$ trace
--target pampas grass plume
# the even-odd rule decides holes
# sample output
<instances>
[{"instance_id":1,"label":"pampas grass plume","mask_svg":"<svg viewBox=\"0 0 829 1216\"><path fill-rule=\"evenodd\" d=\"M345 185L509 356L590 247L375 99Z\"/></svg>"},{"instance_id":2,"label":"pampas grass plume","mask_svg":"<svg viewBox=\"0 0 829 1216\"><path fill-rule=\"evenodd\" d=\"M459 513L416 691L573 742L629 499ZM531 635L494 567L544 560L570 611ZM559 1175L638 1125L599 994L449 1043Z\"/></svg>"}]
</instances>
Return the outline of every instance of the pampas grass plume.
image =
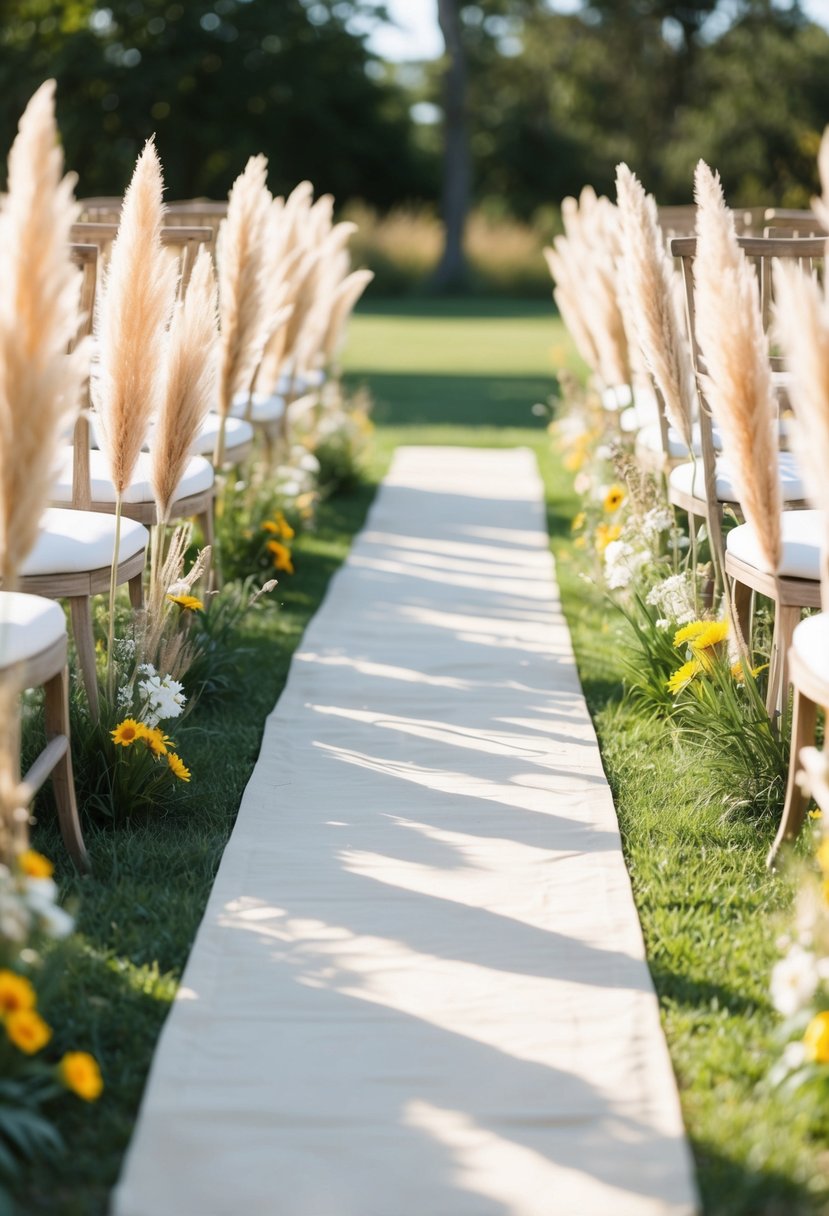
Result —
<instances>
[{"instance_id":1,"label":"pampas grass plume","mask_svg":"<svg viewBox=\"0 0 829 1216\"><path fill-rule=\"evenodd\" d=\"M149 425L161 402L167 327L175 300L177 268L161 244L163 176L155 145L150 139L140 155L124 199L118 231L113 245L97 319L100 348L100 375L96 397L101 447L109 461L110 473L117 492L121 495L131 480Z\"/></svg>"},{"instance_id":2,"label":"pampas grass plume","mask_svg":"<svg viewBox=\"0 0 829 1216\"><path fill-rule=\"evenodd\" d=\"M690 450L692 439L692 420L694 412L693 375L689 345L682 316L678 313L673 263L667 252L660 227L655 203L626 164L619 164L616 171L617 199L623 236L622 266L636 334L646 365L664 400L667 417Z\"/></svg>"},{"instance_id":3,"label":"pampas grass plume","mask_svg":"<svg viewBox=\"0 0 829 1216\"><path fill-rule=\"evenodd\" d=\"M219 364L218 403L221 414L228 415L235 394L248 388L255 366L259 363L267 336L267 284L266 280L268 223L272 199L266 185L267 161L263 155L250 157L243 173L238 176L230 190L227 215L220 228L217 247L217 252L221 330Z\"/></svg>"},{"instance_id":4,"label":"pampas grass plume","mask_svg":"<svg viewBox=\"0 0 829 1216\"><path fill-rule=\"evenodd\" d=\"M184 298L177 305L170 328L167 353L165 387L152 444L152 481L160 522L167 522L177 487L185 471L193 442L214 398L216 377L216 349L218 337L217 290L210 254L203 248L198 255Z\"/></svg>"},{"instance_id":5,"label":"pampas grass plume","mask_svg":"<svg viewBox=\"0 0 829 1216\"><path fill-rule=\"evenodd\" d=\"M769 570L776 571L779 562L781 497L778 469L778 444L775 401L770 370L768 344L761 317L757 277L738 245L733 218L725 203L719 178L700 160L695 175L695 196L697 203L697 245L694 269L697 338L706 369L704 390L722 434L724 452L728 459L745 519L752 527Z\"/></svg>"},{"instance_id":6,"label":"pampas grass plume","mask_svg":"<svg viewBox=\"0 0 829 1216\"><path fill-rule=\"evenodd\" d=\"M70 260L70 230L79 212L73 196L75 175L62 176L63 160L55 119L55 81L49 80L38 89L24 110L8 160L8 187L0 209L0 249L3 265L3 287L0 296L0 570L5 588L14 588L19 567L34 544L62 451L61 436L76 418L89 359L88 344L80 342L70 357L66 351L77 333L82 275Z\"/></svg>"}]
</instances>

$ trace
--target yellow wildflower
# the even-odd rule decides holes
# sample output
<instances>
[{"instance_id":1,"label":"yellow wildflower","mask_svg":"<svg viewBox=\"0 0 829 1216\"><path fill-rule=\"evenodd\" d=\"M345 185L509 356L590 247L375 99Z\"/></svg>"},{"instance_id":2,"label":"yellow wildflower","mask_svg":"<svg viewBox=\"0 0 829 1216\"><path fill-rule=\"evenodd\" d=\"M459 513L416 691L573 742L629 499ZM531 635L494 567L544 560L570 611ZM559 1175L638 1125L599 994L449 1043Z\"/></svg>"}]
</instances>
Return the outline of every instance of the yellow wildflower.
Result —
<instances>
[{"instance_id":1,"label":"yellow wildflower","mask_svg":"<svg viewBox=\"0 0 829 1216\"><path fill-rule=\"evenodd\" d=\"M167 759L168 764L175 777L185 782L189 782L191 778L191 773L182 760L175 752L167 752Z\"/></svg>"},{"instance_id":2,"label":"yellow wildflower","mask_svg":"<svg viewBox=\"0 0 829 1216\"><path fill-rule=\"evenodd\" d=\"M0 971L0 1017L23 1010L29 1010L34 1009L36 1002L36 992L30 981L14 972L5 969Z\"/></svg>"},{"instance_id":3,"label":"yellow wildflower","mask_svg":"<svg viewBox=\"0 0 829 1216\"><path fill-rule=\"evenodd\" d=\"M707 628L709 622L705 621L694 621L682 627L675 633L673 643L674 647L679 647L685 642L689 642L694 639Z\"/></svg>"},{"instance_id":4,"label":"yellow wildflower","mask_svg":"<svg viewBox=\"0 0 829 1216\"><path fill-rule=\"evenodd\" d=\"M565 470L575 473L580 471L583 466L586 456L586 452L582 449L576 449L567 455L563 461Z\"/></svg>"},{"instance_id":5,"label":"yellow wildflower","mask_svg":"<svg viewBox=\"0 0 829 1216\"><path fill-rule=\"evenodd\" d=\"M279 541L272 540L267 542L266 548L272 554L274 567L278 571L283 571L294 575L294 567L292 561L291 550Z\"/></svg>"},{"instance_id":6,"label":"yellow wildflower","mask_svg":"<svg viewBox=\"0 0 829 1216\"><path fill-rule=\"evenodd\" d=\"M4 1022L5 1027L8 1038L19 1050L28 1055L33 1055L42 1049L50 1040L52 1036L51 1029L41 1016L32 1009L23 1009L8 1014Z\"/></svg>"},{"instance_id":7,"label":"yellow wildflower","mask_svg":"<svg viewBox=\"0 0 829 1216\"><path fill-rule=\"evenodd\" d=\"M143 737L153 754L158 757L166 756L168 753L168 744L172 741L165 735L161 729L157 728L146 728Z\"/></svg>"},{"instance_id":8,"label":"yellow wildflower","mask_svg":"<svg viewBox=\"0 0 829 1216\"><path fill-rule=\"evenodd\" d=\"M690 647L694 653L712 649L725 640L728 635L729 629L727 620L708 622L704 629L697 633L690 641Z\"/></svg>"},{"instance_id":9,"label":"yellow wildflower","mask_svg":"<svg viewBox=\"0 0 829 1216\"><path fill-rule=\"evenodd\" d=\"M574 518L571 525L571 530L574 532L580 531L584 527L586 520L585 512L581 511L580 510Z\"/></svg>"},{"instance_id":10,"label":"yellow wildflower","mask_svg":"<svg viewBox=\"0 0 829 1216\"><path fill-rule=\"evenodd\" d=\"M587 542L586 537L582 535L576 537L573 543L575 548L580 549L585 549Z\"/></svg>"},{"instance_id":11,"label":"yellow wildflower","mask_svg":"<svg viewBox=\"0 0 829 1216\"><path fill-rule=\"evenodd\" d=\"M69 1052L64 1055L58 1066L58 1075L63 1084L71 1091L84 1100L90 1102L97 1100L103 1091L103 1082L98 1064L93 1056L85 1052Z\"/></svg>"},{"instance_id":12,"label":"yellow wildflower","mask_svg":"<svg viewBox=\"0 0 829 1216\"><path fill-rule=\"evenodd\" d=\"M188 594L178 595L172 595L168 594L167 599L178 606L184 611L190 611L192 612L205 610L203 601L196 597Z\"/></svg>"},{"instance_id":13,"label":"yellow wildflower","mask_svg":"<svg viewBox=\"0 0 829 1216\"><path fill-rule=\"evenodd\" d=\"M54 866L49 859L31 848L20 853L17 858L17 863L20 870L27 878L51 878L54 872Z\"/></svg>"},{"instance_id":14,"label":"yellow wildflower","mask_svg":"<svg viewBox=\"0 0 829 1216\"><path fill-rule=\"evenodd\" d=\"M272 519L267 520L262 524L262 528L270 534L279 536L283 540L292 540L295 536L295 530L290 524L281 510L278 510Z\"/></svg>"},{"instance_id":15,"label":"yellow wildflower","mask_svg":"<svg viewBox=\"0 0 829 1216\"><path fill-rule=\"evenodd\" d=\"M115 746L130 747L137 739L146 738L147 727L133 718L126 718L114 730L110 732Z\"/></svg>"},{"instance_id":16,"label":"yellow wildflower","mask_svg":"<svg viewBox=\"0 0 829 1216\"><path fill-rule=\"evenodd\" d=\"M808 818L811 820L818 820L822 819L823 815L822 811L818 808L815 808L808 811Z\"/></svg>"},{"instance_id":17,"label":"yellow wildflower","mask_svg":"<svg viewBox=\"0 0 829 1216\"><path fill-rule=\"evenodd\" d=\"M616 540L621 536L622 528L620 524L608 525L601 522L596 529L595 545L596 549L599 554L604 554L609 544Z\"/></svg>"},{"instance_id":18,"label":"yellow wildflower","mask_svg":"<svg viewBox=\"0 0 829 1216\"><path fill-rule=\"evenodd\" d=\"M603 503L603 508L606 513L611 514L618 510L622 504L626 495L624 487L617 483L610 487L605 496Z\"/></svg>"},{"instance_id":19,"label":"yellow wildflower","mask_svg":"<svg viewBox=\"0 0 829 1216\"><path fill-rule=\"evenodd\" d=\"M808 1058L814 1062L823 1063L829 1063L829 1011L823 1011L814 1016L807 1027L803 1037L803 1042L806 1048Z\"/></svg>"},{"instance_id":20,"label":"yellow wildflower","mask_svg":"<svg viewBox=\"0 0 829 1216\"><path fill-rule=\"evenodd\" d=\"M741 661L737 661L731 665L731 674L738 683L744 682L744 669ZM770 665L764 664L750 669L750 674L754 679Z\"/></svg>"},{"instance_id":21,"label":"yellow wildflower","mask_svg":"<svg viewBox=\"0 0 829 1216\"><path fill-rule=\"evenodd\" d=\"M825 875L829 876L829 836L826 836L822 841L816 852L816 859L821 869Z\"/></svg>"},{"instance_id":22,"label":"yellow wildflower","mask_svg":"<svg viewBox=\"0 0 829 1216\"><path fill-rule=\"evenodd\" d=\"M702 665L697 659L692 659L675 671L667 682L667 687L670 693L675 696L690 684L697 675L703 670Z\"/></svg>"}]
</instances>

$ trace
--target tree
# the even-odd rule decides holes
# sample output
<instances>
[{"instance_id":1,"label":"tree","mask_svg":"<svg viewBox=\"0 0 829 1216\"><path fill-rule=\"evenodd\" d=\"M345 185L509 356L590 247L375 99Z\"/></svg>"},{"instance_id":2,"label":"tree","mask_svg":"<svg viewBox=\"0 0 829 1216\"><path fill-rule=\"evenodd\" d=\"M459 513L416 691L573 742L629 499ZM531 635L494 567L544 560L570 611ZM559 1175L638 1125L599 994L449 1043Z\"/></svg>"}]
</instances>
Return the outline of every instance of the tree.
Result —
<instances>
[{"instance_id":1,"label":"tree","mask_svg":"<svg viewBox=\"0 0 829 1216\"><path fill-rule=\"evenodd\" d=\"M467 114L467 59L462 35L461 12L458 0L438 0L438 17L445 44L447 62L443 82L443 114L444 130L442 208L445 235L443 252L434 279L435 285L440 291L461 287L466 279L467 269L463 245L464 228L470 200L471 182Z\"/></svg>"},{"instance_id":2,"label":"tree","mask_svg":"<svg viewBox=\"0 0 829 1216\"><path fill-rule=\"evenodd\" d=\"M408 98L366 49L364 34L354 32L353 18L363 12L362 0L278 0L110 0L106 8L90 0L5 0L0 38L0 86L6 103L0 116L0 149L10 146L13 125L28 96L47 74L57 76L59 118L69 164L79 172L82 195L121 193L143 140L156 131L171 197L223 196L250 153L264 151L269 157L272 188L284 192L305 176L340 199L360 196L381 207L419 193L422 168L413 140Z\"/></svg>"}]
</instances>

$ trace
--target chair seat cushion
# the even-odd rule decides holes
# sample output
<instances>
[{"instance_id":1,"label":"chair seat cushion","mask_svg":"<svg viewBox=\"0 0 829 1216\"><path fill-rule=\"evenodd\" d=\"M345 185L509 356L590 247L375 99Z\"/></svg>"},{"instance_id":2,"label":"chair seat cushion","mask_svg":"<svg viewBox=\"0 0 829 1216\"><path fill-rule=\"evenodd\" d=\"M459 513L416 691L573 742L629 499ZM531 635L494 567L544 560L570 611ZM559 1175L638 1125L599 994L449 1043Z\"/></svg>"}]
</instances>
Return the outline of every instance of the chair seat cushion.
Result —
<instances>
[{"instance_id":1,"label":"chair seat cushion","mask_svg":"<svg viewBox=\"0 0 829 1216\"><path fill-rule=\"evenodd\" d=\"M786 451L779 454L779 467L782 497L784 502L795 502L805 499L806 493L803 479L794 456ZM698 461L694 466L689 462L678 466L671 472L669 480L671 488L685 494L691 494L704 500L705 494L705 482L702 462ZM718 500L722 502L737 502L737 495L734 480L726 457L720 457L716 463L716 492Z\"/></svg>"},{"instance_id":2,"label":"chair seat cushion","mask_svg":"<svg viewBox=\"0 0 829 1216\"><path fill-rule=\"evenodd\" d=\"M211 463L202 456L191 456L187 463L184 474L176 490L175 499L179 500L209 490L214 483L214 472ZM90 474L92 503L114 503L116 498L114 486L109 474L108 463L103 453L96 449L90 449ZM133 478L124 495L123 502L131 504L150 503L154 501L151 479L151 459L148 452L140 452ZM51 499L57 505L70 504L72 500L72 476L73 450L70 446L66 451L62 469L52 488Z\"/></svg>"},{"instance_id":3,"label":"chair seat cushion","mask_svg":"<svg viewBox=\"0 0 829 1216\"><path fill-rule=\"evenodd\" d=\"M276 393L269 395L255 392L252 396L250 418L254 423L265 423L275 421L283 416L285 409L285 398ZM247 412L248 404L248 394L238 394L234 399L231 408L232 417L244 418Z\"/></svg>"},{"instance_id":4,"label":"chair seat cushion","mask_svg":"<svg viewBox=\"0 0 829 1216\"><path fill-rule=\"evenodd\" d=\"M115 539L115 515L60 508L48 508L42 517L38 539L21 568L22 576L66 574L99 570L112 564ZM119 550L119 561L124 561L146 548L149 537L147 529L141 523L122 517Z\"/></svg>"},{"instance_id":5,"label":"chair seat cushion","mask_svg":"<svg viewBox=\"0 0 829 1216\"><path fill-rule=\"evenodd\" d=\"M783 512L781 516L781 528L782 552L777 574L783 577L806 579L818 581L820 577L821 546L826 533L826 522L822 512L815 510L793 510ZM763 558L754 529L748 524L742 524L730 531L726 538L726 551L743 562L759 570L769 572L769 567Z\"/></svg>"},{"instance_id":6,"label":"chair seat cushion","mask_svg":"<svg viewBox=\"0 0 829 1216\"><path fill-rule=\"evenodd\" d=\"M829 614L822 612L809 617L798 624L794 631L792 645L798 656L821 681L829 685Z\"/></svg>"},{"instance_id":7,"label":"chair seat cushion","mask_svg":"<svg viewBox=\"0 0 829 1216\"><path fill-rule=\"evenodd\" d=\"M280 376L275 387L276 392L285 395L290 392L295 395L300 394L308 390L321 387L326 382L326 374L322 368L314 368L292 374L284 371ZM624 404L630 404L628 399Z\"/></svg>"},{"instance_id":8,"label":"chair seat cushion","mask_svg":"<svg viewBox=\"0 0 829 1216\"><path fill-rule=\"evenodd\" d=\"M190 449L195 454L201 455L209 459L213 456L220 427L220 416L216 413L210 412L206 416ZM225 452L230 453L236 448L244 446L252 442L254 435L254 428L249 422L241 418L231 416L226 419L225 432Z\"/></svg>"},{"instance_id":9,"label":"chair seat cushion","mask_svg":"<svg viewBox=\"0 0 829 1216\"><path fill-rule=\"evenodd\" d=\"M0 591L0 668L28 661L38 654L48 649L66 635L66 621L63 610L58 603L35 595Z\"/></svg>"}]
</instances>

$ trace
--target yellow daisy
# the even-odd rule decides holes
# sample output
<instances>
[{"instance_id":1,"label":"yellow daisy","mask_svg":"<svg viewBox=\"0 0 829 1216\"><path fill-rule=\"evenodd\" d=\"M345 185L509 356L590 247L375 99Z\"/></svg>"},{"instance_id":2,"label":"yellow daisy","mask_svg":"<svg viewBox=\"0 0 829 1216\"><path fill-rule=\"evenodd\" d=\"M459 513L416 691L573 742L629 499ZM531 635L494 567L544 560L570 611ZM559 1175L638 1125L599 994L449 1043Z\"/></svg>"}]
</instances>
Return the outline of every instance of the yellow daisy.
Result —
<instances>
[{"instance_id":1,"label":"yellow daisy","mask_svg":"<svg viewBox=\"0 0 829 1216\"><path fill-rule=\"evenodd\" d=\"M675 696L689 685L693 680L702 670L702 664L696 659L692 659L676 670L667 682L667 687L670 693Z\"/></svg>"},{"instance_id":2,"label":"yellow daisy","mask_svg":"<svg viewBox=\"0 0 829 1216\"><path fill-rule=\"evenodd\" d=\"M28 1055L33 1055L42 1049L50 1040L52 1036L51 1029L41 1016L32 1009L23 1009L11 1013L6 1016L4 1024L8 1038L19 1050Z\"/></svg>"},{"instance_id":3,"label":"yellow daisy","mask_svg":"<svg viewBox=\"0 0 829 1216\"><path fill-rule=\"evenodd\" d=\"M17 858L17 863L20 870L27 878L51 878L54 872L54 866L49 859L31 848L20 853Z\"/></svg>"},{"instance_id":4,"label":"yellow daisy","mask_svg":"<svg viewBox=\"0 0 829 1216\"><path fill-rule=\"evenodd\" d=\"M64 1055L58 1066L58 1074L61 1081L67 1088L85 1101L92 1102L99 1098L104 1088L100 1069L94 1057L87 1052L69 1052Z\"/></svg>"},{"instance_id":5,"label":"yellow daisy","mask_svg":"<svg viewBox=\"0 0 829 1216\"><path fill-rule=\"evenodd\" d=\"M626 496L625 488L621 485L615 482L609 489L604 497L603 508L606 513L611 514L617 511L622 504Z\"/></svg>"},{"instance_id":6,"label":"yellow daisy","mask_svg":"<svg viewBox=\"0 0 829 1216\"><path fill-rule=\"evenodd\" d=\"M281 510L276 513L275 519L281 538L288 541L294 539L295 535L295 531L286 518Z\"/></svg>"},{"instance_id":7,"label":"yellow daisy","mask_svg":"<svg viewBox=\"0 0 829 1216\"><path fill-rule=\"evenodd\" d=\"M278 571L283 571L289 574L294 574L294 567L292 561L291 550L279 541L273 540L267 542L266 548L272 554L274 567Z\"/></svg>"},{"instance_id":8,"label":"yellow daisy","mask_svg":"<svg viewBox=\"0 0 829 1216\"><path fill-rule=\"evenodd\" d=\"M584 527L586 520L585 512L581 511L574 518L571 525L571 530L574 532L578 532Z\"/></svg>"},{"instance_id":9,"label":"yellow daisy","mask_svg":"<svg viewBox=\"0 0 829 1216\"><path fill-rule=\"evenodd\" d=\"M32 1010L36 1004L36 992L30 981L14 972L5 969L0 971L0 1017L23 1010Z\"/></svg>"},{"instance_id":10,"label":"yellow daisy","mask_svg":"<svg viewBox=\"0 0 829 1216\"><path fill-rule=\"evenodd\" d=\"M816 852L816 859L822 870L825 874L829 875L829 835L823 839Z\"/></svg>"},{"instance_id":11,"label":"yellow daisy","mask_svg":"<svg viewBox=\"0 0 829 1216\"><path fill-rule=\"evenodd\" d=\"M620 524L608 525L601 522L596 529L595 545L596 549L599 554L604 554L609 544L616 540L621 536L622 528Z\"/></svg>"},{"instance_id":12,"label":"yellow daisy","mask_svg":"<svg viewBox=\"0 0 829 1216\"><path fill-rule=\"evenodd\" d=\"M167 761L170 769L175 777L185 782L189 782L191 778L191 773L182 760L175 752L167 752Z\"/></svg>"},{"instance_id":13,"label":"yellow daisy","mask_svg":"<svg viewBox=\"0 0 829 1216\"><path fill-rule=\"evenodd\" d=\"M115 746L130 747L135 741L146 737L147 727L133 718L126 718L114 730L110 732Z\"/></svg>"},{"instance_id":14,"label":"yellow daisy","mask_svg":"<svg viewBox=\"0 0 829 1216\"><path fill-rule=\"evenodd\" d=\"M205 610L203 601L196 597L191 595L172 595L168 594L167 599L178 606L184 611L190 611L192 612Z\"/></svg>"},{"instance_id":15,"label":"yellow daisy","mask_svg":"<svg viewBox=\"0 0 829 1216\"><path fill-rule=\"evenodd\" d=\"M680 647L683 643L692 641L694 639L707 628L709 622L705 621L694 621L682 627L675 633L673 643L675 647Z\"/></svg>"},{"instance_id":16,"label":"yellow daisy","mask_svg":"<svg viewBox=\"0 0 829 1216\"><path fill-rule=\"evenodd\" d=\"M807 1057L812 1061L820 1063L829 1063L829 1012L824 1011L815 1015L807 1027L803 1037L803 1042L806 1048Z\"/></svg>"},{"instance_id":17,"label":"yellow daisy","mask_svg":"<svg viewBox=\"0 0 829 1216\"><path fill-rule=\"evenodd\" d=\"M711 649L725 640L729 632L729 626L726 620L708 622L704 629L697 633L690 641L691 648L695 653Z\"/></svg>"},{"instance_id":18,"label":"yellow daisy","mask_svg":"<svg viewBox=\"0 0 829 1216\"><path fill-rule=\"evenodd\" d=\"M166 756L168 753L168 746L171 742L170 738L165 735L162 730L157 728L145 728L145 732L143 736L153 754L158 757Z\"/></svg>"}]
</instances>

